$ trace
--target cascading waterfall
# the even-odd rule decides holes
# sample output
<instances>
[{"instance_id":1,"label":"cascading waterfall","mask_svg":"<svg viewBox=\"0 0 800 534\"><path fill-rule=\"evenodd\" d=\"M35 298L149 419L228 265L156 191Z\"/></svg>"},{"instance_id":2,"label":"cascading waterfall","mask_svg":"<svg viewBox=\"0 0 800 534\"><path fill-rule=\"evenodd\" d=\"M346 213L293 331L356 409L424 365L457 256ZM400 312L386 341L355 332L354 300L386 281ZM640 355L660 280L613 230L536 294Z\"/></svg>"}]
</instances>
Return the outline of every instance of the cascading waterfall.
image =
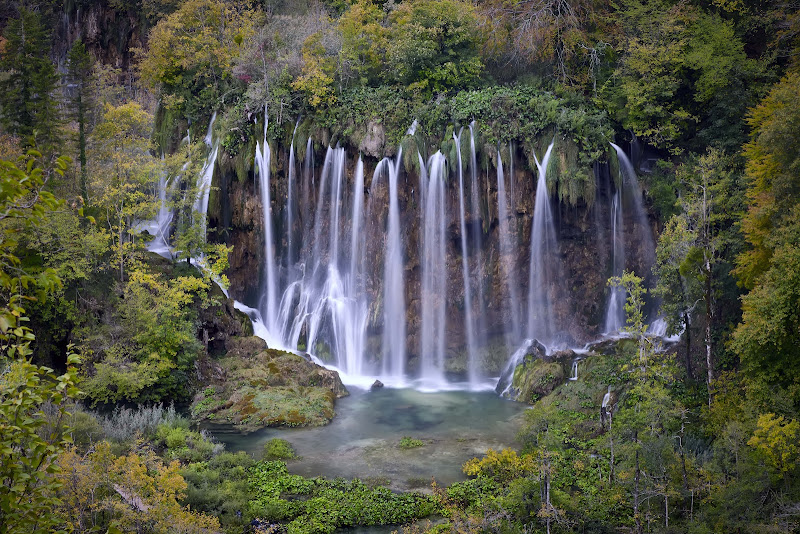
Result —
<instances>
[{"instance_id":1,"label":"cascading waterfall","mask_svg":"<svg viewBox=\"0 0 800 534\"><path fill-rule=\"evenodd\" d=\"M410 383L407 366L420 378L414 384L427 390L448 388L445 366L447 354L463 345L467 356L466 372L470 389L484 387L478 362L488 339L486 317L498 313L484 303L484 255L499 253L498 263L502 313L508 319L506 345L522 343L503 374L506 380L537 339L553 347L561 334L554 313L561 291L559 247L547 187L547 173L555 143L550 143L541 161L534 155L538 172L531 228L529 281L527 304L515 265L522 244L518 243L517 209L514 197L513 145L509 145L511 169L507 175L497 150L497 229L481 222L494 206L483 205L477 164L475 126L471 124L469 162L462 161L462 132L452 135L457 151L449 165L441 151L424 161L421 149L414 156L419 164L419 184L403 184L402 145L393 159L385 158L376 166L371 183L367 184L361 157L349 168L344 148L328 146L319 173L315 172L313 143L308 139L303 163L299 165L294 133L288 156L285 199L275 199L270 180L271 156L265 116L263 136L256 145L258 185L263 208L264 256L260 310L240 306L254 317L263 316L264 322L256 327L271 347L305 351L338 368L351 384L379 378L391 387ZM623 202L629 190L619 187L611 209L613 275L625 265ZM497 233L499 248L483 247L484 226ZM610 301L605 327L617 328L619 302L614 310ZM412 344L407 346L407 310L419 310L419 317L413 317ZM406 263L406 251L412 258L418 251L419 271L405 279L417 265ZM577 379L577 360L570 376ZM465 337L454 344L454 332ZM404 227L408 224L420 226L418 231ZM547 350L536 343L536 351Z\"/></svg>"},{"instance_id":2,"label":"cascading waterfall","mask_svg":"<svg viewBox=\"0 0 800 534\"><path fill-rule=\"evenodd\" d=\"M213 112L208 129L207 134L204 139L205 144L210 148L210 153L201 171L197 185L198 187L198 193L194 204L193 211L197 213L202 230L200 235L205 235L206 231L207 220L206 216L208 208L208 204L212 179L215 165L219 149L219 142L213 140L213 127L216 117L216 112Z\"/></svg>"},{"instance_id":3,"label":"cascading waterfall","mask_svg":"<svg viewBox=\"0 0 800 534\"><path fill-rule=\"evenodd\" d=\"M628 191L625 196L632 200L634 210L636 231L642 252L645 272L641 274L646 276L655 261L655 244L647 213L643 206L642 191L634 167L622 148L613 143L609 144L615 149L618 159L622 176L622 188Z\"/></svg>"},{"instance_id":4,"label":"cascading waterfall","mask_svg":"<svg viewBox=\"0 0 800 534\"><path fill-rule=\"evenodd\" d=\"M622 187L619 186L612 200L611 220L612 234L612 276L618 277L622 275L625 266L624 231L624 220L622 210ZM625 313L624 306L626 297L624 288L620 286L610 287L610 291L605 321L605 334L612 334L619 331L625 325Z\"/></svg>"},{"instance_id":5,"label":"cascading waterfall","mask_svg":"<svg viewBox=\"0 0 800 534\"><path fill-rule=\"evenodd\" d=\"M546 181L546 173L554 143L551 141L541 162L534 156L538 172L538 176L531 235L531 248L529 278L528 309L528 338L535 338L544 343L552 342L555 333L550 292L554 281L550 275L553 269L553 263L558 261L558 244L550 206L550 201Z\"/></svg>"},{"instance_id":6,"label":"cascading waterfall","mask_svg":"<svg viewBox=\"0 0 800 534\"><path fill-rule=\"evenodd\" d=\"M255 162L259 177L259 184L263 213L265 282L262 298L261 313L267 329L270 333L270 337L267 341L270 346L284 346L276 334L280 331L277 324L278 314L278 274L275 261L271 208L270 173L271 154L269 144L267 140L268 118L267 111L265 107L263 139L256 144Z\"/></svg>"},{"instance_id":7,"label":"cascading waterfall","mask_svg":"<svg viewBox=\"0 0 800 534\"><path fill-rule=\"evenodd\" d=\"M468 378L471 385L477 381L476 364L477 360L474 327L468 258L467 234L466 225L464 192L463 163L461 153L461 146L460 135L453 134L457 149L457 165L459 185L459 208L461 243L462 261L462 276L464 292L464 320L467 337L466 344L468 359Z\"/></svg>"},{"instance_id":8,"label":"cascading waterfall","mask_svg":"<svg viewBox=\"0 0 800 534\"><path fill-rule=\"evenodd\" d=\"M502 160L498 149L497 162L497 189L499 230L501 263L506 279L506 285L509 297L507 304L512 324L512 330L508 333L510 344L517 342L522 334L519 316L520 312L516 271L513 264L516 251L512 245L512 236L508 225L509 218L507 204L505 181ZM511 181L513 184L513 174Z\"/></svg>"},{"instance_id":9,"label":"cascading waterfall","mask_svg":"<svg viewBox=\"0 0 800 534\"><path fill-rule=\"evenodd\" d=\"M422 291L420 298L422 304L421 319L421 344L420 348L421 368L421 376L424 387L441 387L445 382L443 372L445 356L447 287L446 286L446 273L445 228L447 216L445 209L445 184L446 162L441 152L436 152L430 159L428 167L430 172L420 174L428 177L428 182L423 194L424 202L422 269Z\"/></svg>"},{"instance_id":10,"label":"cascading waterfall","mask_svg":"<svg viewBox=\"0 0 800 534\"><path fill-rule=\"evenodd\" d=\"M478 347L485 346L486 340L485 315L484 282L485 278L482 243L482 214L479 199L479 189L477 156L475 142L475 121L469 124L470 138L470 160L471 190L470 207L472 216L470 233L472 242L471 256L476 267L474 279L476 288L474 292L477 309L473 319L475 323L473 327L475 346L471 352L470 367L470 383L476 386L480 376L479 367L477 363L477 357Z\"/></svg>"}]
</instances>

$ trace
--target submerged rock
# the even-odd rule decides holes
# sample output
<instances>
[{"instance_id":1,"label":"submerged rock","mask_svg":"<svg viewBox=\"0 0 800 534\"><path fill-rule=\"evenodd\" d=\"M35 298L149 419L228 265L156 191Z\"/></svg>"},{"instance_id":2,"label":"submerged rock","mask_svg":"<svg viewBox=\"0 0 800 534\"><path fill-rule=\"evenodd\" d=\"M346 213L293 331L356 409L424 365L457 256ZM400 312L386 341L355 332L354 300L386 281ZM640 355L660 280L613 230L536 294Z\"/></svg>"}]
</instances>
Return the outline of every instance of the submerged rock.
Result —
<instances>
[{"instance_id":1,"label":"submerged rock","mask_svg":"<svg viewBox=\"0 0 800 534\"><path fill-rule=\"evenodd\" d=\"M317 426L327 424L334 416L334 400L349 394L336 371L330 370L310 362L295 354L267 348L265 343L257 337L229 339L227 355L216 361L209 360L198 363L198 372L203 384L192 405L193 420L232 424L246 433L268 426Z\"/></svg>"}]
</instances>

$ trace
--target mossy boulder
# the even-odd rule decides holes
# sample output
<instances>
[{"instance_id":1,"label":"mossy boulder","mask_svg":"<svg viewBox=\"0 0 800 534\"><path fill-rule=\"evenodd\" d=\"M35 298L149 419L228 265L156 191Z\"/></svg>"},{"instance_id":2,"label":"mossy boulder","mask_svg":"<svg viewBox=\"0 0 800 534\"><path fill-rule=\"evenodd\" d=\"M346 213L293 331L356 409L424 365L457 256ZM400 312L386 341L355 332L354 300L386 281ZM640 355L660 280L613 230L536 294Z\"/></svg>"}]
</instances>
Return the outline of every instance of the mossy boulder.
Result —
<instances>
[{"instance_id":1,"label":"mossy boulder","mask_svg":"<svg viewBox=\"0 0 800 534\"><path fill-rule=\"evenodd\" d=\"M334 407L335 399L349 395L336 372L317 365L303 357L295 354L267 348L261 339L251 337L228 340L228 353L219 360L208 362L206 368L211 371L204 374L205 383L196 396L192 405L192 415L195 420L233 424L244 432L250 432L268 426L320 426L328 423L335 415Z\"/></svg>"},{"instance_id":2,"label":"mossy boulder","mask_svg":"<svg viewBox=\"0 0 800 534\"><path fill-rule=\"evenodd\" d=\"M566 379L563 367L560 363L543 359L526 357L522 363L515 368L511 386L511 397L518 401L532 404L550 393Z\"/></svg>"}]
</instances>

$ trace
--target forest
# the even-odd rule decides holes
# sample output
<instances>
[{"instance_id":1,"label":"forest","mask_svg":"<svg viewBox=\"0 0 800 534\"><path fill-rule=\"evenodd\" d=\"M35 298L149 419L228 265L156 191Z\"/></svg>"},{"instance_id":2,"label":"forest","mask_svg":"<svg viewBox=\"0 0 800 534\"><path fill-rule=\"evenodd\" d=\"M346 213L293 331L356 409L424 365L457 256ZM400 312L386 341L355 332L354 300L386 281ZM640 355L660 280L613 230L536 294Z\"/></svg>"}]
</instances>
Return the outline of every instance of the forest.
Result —
<instances>
[{"instance_id":1,"label":"forest","mask_svg":"<svg viewBox=\"0 0 800 534\"><path fill-rule=\"evenodd\" d=\"M800 530L800 2L793 0L126 0L11 0L0 4L0 533L332 533L379 526L374 532L565 533L788 533ZM336 346L313 340L311 325L297 332L299 356L261 339L254 316L236 303L265 286L275 309L284 302L269 284L269 256L319 253L319 234L339 237L334 223L314 226L313 200L291 200L294 169L311 160L311 181L327 147L379 176L384 161L395 162L409 178L391 201L408 210L400 224L416 224L416 179L434 175L424 162L446 159L444 186L457 201L462 159L485 190L486 199L461 199L461 228L454 209L440 248L457 251L441 274L442 284L465 284L451 308L507 338L514 313L496 312L492 297L511 255L495 237L506 225L490 205L502 193L494 174L512 176L508 194L519 243L530 229L538 171L559 223L566 266L573 347L600 337L603 313L588 295L621 293L626 315L622 335L598 342L569 379L567 357L531 347L512 377L526 408L518 419L514 448L488 449L464 463L462 480L442 485L426 474L416 491L399 491L381 478L352 479L297 475L293 445L275 437L256 455L220 443L213 425L224 419L240 431L329 424L347 390L334 370ZM592 228L593 213L610 200L622 162L608 143L628 147L640 178L647 230L654 236L652 266L614 271L574 265L585 243L563 228ZM422 302L437 280L425 278L422 227L405 231L404 335L423 346L435 310ZM450 331L441 375L472 372L472 323L454 330L441 310L441 332ZM364 329L364 362L387 369L378 347L390 294L363 282L377 302ZM483 339L485 374L497 376L513 351ZM416 435L398 441L397 455L424 451L432 442ZM408 369L425 369L425 359L408 348ZM363 227L364 255L372 254L372 228ZM527 266L529 248L521 246L512 264ZM651 336L656 316L667 326L661 337ZM390 278L389 258L374 270ZM285 237L270 238L270 218ZM168 213L167 233L157 224Z\"/></svg>"}]
</instances>

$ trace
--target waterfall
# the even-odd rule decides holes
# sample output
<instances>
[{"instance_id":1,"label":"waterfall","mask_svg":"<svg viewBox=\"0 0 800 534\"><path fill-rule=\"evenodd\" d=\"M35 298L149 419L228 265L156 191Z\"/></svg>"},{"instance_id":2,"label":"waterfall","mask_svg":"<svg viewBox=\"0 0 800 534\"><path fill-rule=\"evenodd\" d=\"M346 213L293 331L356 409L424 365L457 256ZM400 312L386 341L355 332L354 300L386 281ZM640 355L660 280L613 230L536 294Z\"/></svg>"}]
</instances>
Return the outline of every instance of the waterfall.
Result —
<instances>
[{"instance_id":1,"label":"waterfall","mask_svg":"<svg viewBox=\"0 0 800 534\"><path fill-rule=\"evenodd\" d=\"M582 360L579 358L577 358L572 361L571 371L571 375L569 378L570 381L577 381L578 379L578 363Z\"/></svg>"},{"instance_id":2,"label":"waterfall","mask_svg":"<svg viewBox=\"0 0 800 534\"><path fill-rule=\"evenodd\" d=\"M485 278L482 243L482 213L479 198L479 188L477 156L475 144L475 121L469 124L470 136L471 205L471 228L472 246L471 255L476 266L475 271L475 280L477 287L475 292L477 312L474 316L475 325L473 327L475 346L470 353L469 374L471 386L475 387L480 377L480 372L478 358L478 348L486 345L484 282Z\"/></svg>"},{"instance_id":3,"label":"waterfall","mask_svg":"<svg viewBox=\"0 0 800 534\"><path fill-rule=\"evenodd\" d=\"M168 258L172 258L172 252L169 245L169 240L173 215L173 210L169 207L168 190L171 189L167 175L164 171L159 178L158 192L159 209L155 220L148 223L144 228L154 237L147 246L147 250ZM177 181L178 180L173 180L173 184ZM186 164L182 169L185 170Z\"/></svg>"},{"instance_id":4,"label":"waterfall","mask_svg":"<svg viewBox=\"0 0 800 534\"><path fill-rule=\"evenodd\" d=\"M447 215L445 211L445 194L446 162L441 152L437 152L430 158L427 188L422 195L424 202L424 213L421 264L422 262L421 323L421 337L420 350L422 383L426 386L440 387L445 382L443 372L445 356L447 288L446 283L446 269L445 230Z\"/></svg>"},{"instance_id":5,"label":"waterfall","mask_svg":"<svg viewBox=\"0 0 800 534\"><path fill-rule=\"evenodd\" d=\"M198 190L193 209L199 219L201 230L200 235L205 236L207 224L207 214L209 197L213 174L219 148L219 141L213 142L213 127L216 117L216 111L212 115L204 142L210 149L209 155L201 171L197 185Z\"/></svg>"},{"instance_id":6,"label":"waterfall","mask_svg":"<svg viewBox=\"0 0 800 534\"><path fill-rule=\"evenodd\" d=\"M262 314L266 327L273 338L266 340L270 346L283 346L278 334L280 330L277 323L278 283L275 259L271 210L270 173L271 154L269 144L267 140L268 114L265 106L264 115L264 129L262 141L256 144L255 162L259 176L259 184L263 213L264 250L265 282L262 298Z\"/></svg>"},{"instance_id":7,"label":"waterfall","mask_svg":"<svg viewBox=\"0 0 800 534\"><path fill-rule=\"evenodd\" d=\"M528 315L528 337L536 338L545 343L553 341L554 331L551 296L552 285L555 281L551 275L558 260L558 245L550 205L546 182L546 173L554 143L551 141L541 162L534 156L538 172L538 177L531 234L531 250L529 276Z\"/></svg>"},{"instance_id":8,"label":"waterfall","mask_svg":"<svg viewBox=\"0 0 800 534\"><path fill-rule=\"evenodd\" d=\"M380 165L388 174L389 196L389 213L386 243L383 296L384 300L383 367L383 375L402 382L405 368L406 348L406 322L405 293L403 273L403 253L400 235L400 220L398 191L399 169L402 159L402 147L398 152L395 163L384 159Z\"/></svg>"},{"instance_id":9,"label":"waterfall","mask_svg":"<svg viewBox=\"0 0 800 534\"><path fill-rule=\"evenodd\" d=\"M295 188L296 188L295 169L295 149L294 144L296 131L299 124L299 119L294 128L291 142L287 176L287 202L286 206L287 230L287 246L286 255L287 259L286 264L290 271L294 265L294 221L296 197Z\"/></svg>"},{"instance_id":10,"label":"waterfall","mask_svg":"<svg viewBox=\"0 0 800 534\"><path fill-rule=\"evenodd\" d=\"M633 166L630 160L619 145L609 143L616 151L622 176L622 188L627 191L626 196L632 200L635 218L636 232L641 250L643 263L643 277L647 277L655 260L655 245L647 213L643 206L642 191Z\"/></svg>"},{"instance_id":11,"label":"waterfall","mask_svg":"<svg viewBox=\"0 0 800 534\"><path fill-rule=\"evenodd\" d=\"M622 187L619 187L613 197L611 215L612 239L612 276L618 277L622 275L625 265L624 232L624 220L622 210ZM612 334L619 331L625 325L625 313L624 306L626 298L624 287L614 285L610 290L605 321L605 334Z\"/></svg>"},{"instance_id":12,"label":"waterfall","mask_svg":"<svg viewBox=\"0 0 800 534\"><path fill-rule=\"evenodd\" d=\"M463 165L461 151L460 132L457 137L454 132L454 139L457 149L459 189L459 209L462 259L462 276L464 292L464 321L467 338L468 372L468 378L471 385L477 381L476 364L477 357L472 306L468 258L467 233L465 215Z\"/></svg>"},{"instance_id":13,"label":"waterfall","mask_svg":"<svg viewBox=\"0 0 800 534\"><path fill-rule=\"evenodd\" d=\"M522 335L519 315L520 311L518 291L518 284L515 265L515 251L512 245L512 237L508 223L509 219L503 165L498 149L497 158L497 169L498 213L500 248L500 261L506 280L508 295L507 305L512 326L511 332L507 333L510 338L511 343L516 343ZM513 175L511 180L513 184Z\"/></svg>"}]
</instances>

